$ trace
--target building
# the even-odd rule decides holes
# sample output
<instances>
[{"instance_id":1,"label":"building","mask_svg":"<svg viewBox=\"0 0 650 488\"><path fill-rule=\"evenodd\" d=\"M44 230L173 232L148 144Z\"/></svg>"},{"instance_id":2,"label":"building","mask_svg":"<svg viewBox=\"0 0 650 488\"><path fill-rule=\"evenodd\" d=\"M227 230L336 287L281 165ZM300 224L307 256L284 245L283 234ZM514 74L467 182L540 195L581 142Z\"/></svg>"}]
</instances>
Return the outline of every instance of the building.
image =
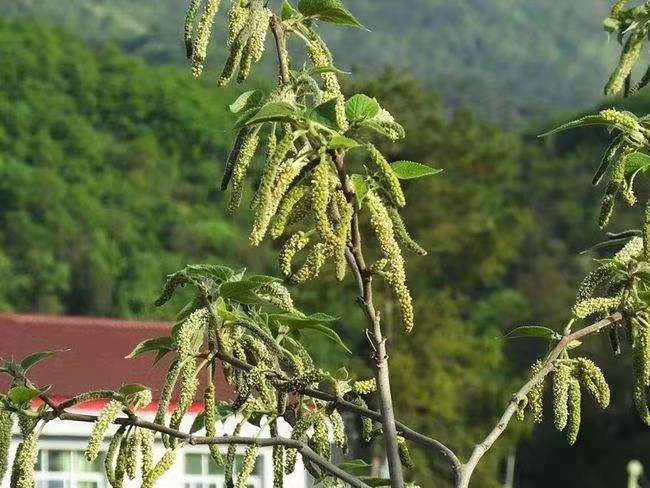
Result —
<instances>
[{"instance_id":1,"label":"building","mask_svg":"<svg viewBox=\"0 0 650 488\"><path fill-rule=\"evenodd\" d=\"M58 354L36 365L30 373L30 377L38 386L53 384L49 394L56 403L81 392L100 389L118 389L124 383L140 383L152 387L155 401L144 410L138 411L138 415L151 420L156 409L156 389L163 381L170 359L163 359L153 367L151 357L123 359L142 340L169 334L170 325L166 323L83 317L70 317L12 314L0 314L0 358L18 360L32 352L60 350ZM109 486L101 468L101 457L97 463L91 464L84 459L83 453L92 424L56 420L48 423L41 435L39 461L37 468L37 488L105 488ZM162 488L222 488L224 484L222 470L210 460L206 446L188 446L183 449L174 466L156 485ZM271 448L263 449L249 483L250 488L272 488ZM285 479L285 487L302 488L311 485L299 461L295 472ZM91 402L70 410L90 414L97 414L103 408L104 402ZM232 399L232 392L224 379L220 378L217 383L217 398ZM183 430L188 430L196 414L202 410L201 403L194 403L183 426ZM220 431L230 433L237 419L229 417ZM164 448L158 436L155 449L156 459L162 455ZM247 426L240 435L257 435L257 427ZM17 431L13 438L11 456L21 438ZM0 391L7 391L7 378L0 377ZM140 486L139 480L127 481L126 486ZM7 475L0 488L10 488ZM286 434L289 426L284 425L279 428Z\"/></svg>"}]
</instances>

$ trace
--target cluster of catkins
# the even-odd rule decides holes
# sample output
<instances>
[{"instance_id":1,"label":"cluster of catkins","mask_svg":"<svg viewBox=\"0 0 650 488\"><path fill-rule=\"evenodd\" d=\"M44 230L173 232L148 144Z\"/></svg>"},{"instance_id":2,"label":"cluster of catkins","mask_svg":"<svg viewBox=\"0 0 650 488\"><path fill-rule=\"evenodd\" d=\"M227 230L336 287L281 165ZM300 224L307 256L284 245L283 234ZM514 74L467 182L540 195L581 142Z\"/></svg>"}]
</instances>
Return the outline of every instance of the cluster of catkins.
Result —
<instances>
[{"instance_id":1,"label":"cluster of catkins","mask_svg":"<svg viewBox=\"0 0 650 488\"><path fill-rule=\"evenodd\" d=\"M641 5L626 9L629 0L617 0L604 22L604 27L607 32L616 33L619 41L623 46L617 66L611 75L605 87L605 94L612 95L623 91L625 96L633 94L645 86L650 82L650 68L636 83L632 83L632 70L641 57L643 46L648 34L648 25L650 21L650 3L647 2Z\"/></svg>"},{"instance_id":2,"label":"cluster of catkins","mask_svg":"<svg viewBox=\"0 0 650 488\"><path fill-rule=\"evenodd\" d=\"M556 428L561 431L566 429L568 442L571 446L576 442L580 428L582 389L584 388L592 397L598 406L604 409L609 405L610 397L610 389L599 367L592 361L586 358L564 359L554 360L552 367L553 382L552 386L554 423ZM540 423L543 419L543 401L544 391L547 375L543 375L532 387L526 396L521 399L518 404L516 414L519 419L523 420L527 409L535 423ZM532 368L533 379L541 371L544 365L541 361L537 361Z\"/></svg>"},{"instance_id":3,"label":"cluster of catkins","mask_svg":"<svg viewBox=\"0 0 650 488\"><path fill-rule=\"evenodd\" d=\"M230 48L230 52L218 81L219 86L225 86L230 80L235 70L239 67L237 78L238 83L244 81L250 73L253 64L259 61L263 55L265 39L268 31L271 12L266 6L264 0L233 0L230 6L227 44ZM190 0L185 21L184 34L187 57L192 60L192 74L197 77L201 75L206 57L208 45L214 20L219 8L220 0ZM196 17L201 4L204 4L202 14L196 24Z\"/></svg>"}]
</instances>

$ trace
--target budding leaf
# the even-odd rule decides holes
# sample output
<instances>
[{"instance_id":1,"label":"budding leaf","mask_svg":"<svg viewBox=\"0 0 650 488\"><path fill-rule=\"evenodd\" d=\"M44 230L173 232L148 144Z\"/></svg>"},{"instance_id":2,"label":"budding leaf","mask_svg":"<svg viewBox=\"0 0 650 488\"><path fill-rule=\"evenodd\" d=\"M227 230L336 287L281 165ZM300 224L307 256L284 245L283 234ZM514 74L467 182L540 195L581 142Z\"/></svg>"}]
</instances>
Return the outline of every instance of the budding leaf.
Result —
<instances>
[{"instance_id":1,"label":"budding leaf","mask_svg":"<svg viewBox=\"0 0 650 488\"><path fill-rule=\"evenodd\" d=\"M351 177L352 182L359 207L361 206L369 190L369 186L367 181L362 175L358 174L352 174Z\"/></svg>"},{"instance_id":2,"label":"budding leaf","mask_svg":"<svg viewBox=\"0 0 650 488\"><path fill-rule=\"evenodd\" d=\"M350 149L361 145L355 140L344 136L336 134L330 139L328 143L328 147L332 149Z\"/></svg>"},{"instance_id":3,"label":"budding leaf","mask_svg":"<svg viewBox=\"0 0 650 488\"><path fill-rule=\"evenodd\" d=\"M237 113L243 110L249 109L258 106L262 100L263 94L262 90L253 90L242 93L232 104L229 105L229 110L233 113Z\"/></svg>"},{"instance_id":4,"label":"budding leaf","mask_svg":"<svg viewBox=\"0 0 650 488\"><path fill-rule=\"evenodd\" d=\"M300 0L298 4L298 9L303 15L317 18L323 21L339 24L348 25L361 28L365 28L352 14L347 8L345 8L340 0Z\"/></svg>"},{"instance_id":5,"label":"budding leaf","mask_svg":"<svg viewBox=\"0 0 650 488\"><path fill-rule=\"evenodd\" d=\"M574 128L592 125L608 125L608 122L600 115L589 115L584 117L574 120L542 134L538 137L545 137L556 133Z\"/></svg>"},{"instance_id":6,"label":"budding leaf","mask_svg":"<svg viewBox=\"0 0 650 488\"><path fill-rule=\"evenodd\" d=\"M352 471L356 470L363 469L370 467L371 465L362 459L353 459L351 460L347 460L339 464L338 467L346 471Z\"/></svg>"},{"instance_id":7,"label":"budding leaf","mask_svg":"<svg viewBox=\"0 0 650 488\"><path fill-rule=\"evenodd\" d=\"M241 280L243 281L228 282L221 284L220 291L222 297L236 301L243 304L258 304L262 301L254 291L260 286L259 282L247 280Z\"/></svg>"},{"instance_id":8,"label":"budding leaf","mask_svg":"<svg viewBox=\"0 0 650 488\"><path fill-rule=\"evenodd\" d=\"M625 156L625 173L628 174L633 173L639 171L646 171L650 166L650 156L639 152L634 152Z\"/></svg>"},{"instance_id":9,"label":"budding leaf","mask_svg":"<svg viewBox=\"0 0 650 488\"><path fill-rule=\"evenodd\" d=\"M514 329L507 334L506 335L507 338L523 338L532 337L550 339L559 339L561 338L560 334L549 328L541 326L522 326Z\"/></svg>"},{"instance_id":10,"label":"budding leaf","mask_svg":"<svg viewBox=\"0 0 650 488\"><path fill-rule=\"evenodd\" d=\"M376 99L371 98L364 94L356 94L346 101L346 116L351 123L358 123L376 116L380 109L380 106Z\"/></svg>"},{"instance_id":11,"label":"budding leaf","mask_svg":"<svg viewBox=\"0 0 650 488\"><path fill-rule=\"evenodd\" d=\"M56 351L37 352L27 356L21 361L20 365L22 369L26 372L32 367L39 362L50 357L58 352L62 352L65 350L58 350Z\"/></svg>"},{"instance_id":12,"label":"budding leaf","mask_svg":"<svg viewBox=\"0 0 650 488\"><path fill-rule=\"evenodd\" d=\"M337 99L332 99L315 107L307 112L305 117L319 124L332 129L338 129L336 114Z\"/></svg>"},{"instance_id":13,"label":"budding leaf","mask_svg":"<svg viewBox=\"0 0 650 488\"><path fill-rule=\"evenodd\" d=\"M15 386L8 391L7 396L12 403L16 405L24 405L28 403L42 393L37 389L24 386Z\"/></svg>"},{"instance_id":14,"label":"budding leaf","mask_svg":"<svg viewBox=\"0 0 650 488\"><path fill-rule=\"evenodd\" d=\"M126 384L122 385L118 392L122 395L127 396L147 390L150 388L141 384Z\"/></svg>"},{"instance_id":15,"label":"budding leaf","mask_svg":"<svg viewBox=\"0 0 650 488\"><path fill-rule=\"evenodd\" d=\"M340 346L349 353L353 353L343 342L339 335L333 329L323 324L337 319L328 315L319 313L306 316L300 316L288 313L286 314L273 314L269 315L269 320L278 322L279 324L287 326L292 331L312 330L324 335Z\"/></svg>"},{"instance_id":16,"label":"budding leaf","mask_svg":"<svg viewBox=\"0 0 650 488\"><path fill-rule=\"evenodd\" d=\"M304 72L310 76L323 74L328 73L344 74L347 75L351 72L344 71L332 65L326 66L317 66L309 68Z\"/></svg>"},{"instance_id":17,"label":"budding leaf","mask_svg":"<svg viewBox=\"0 0 650 488\"><path fill-rule=\"evenodd\" d=\"M299 14L299 12L286 0L284 0L282 5L281 8L281 20L286 20L291 18Z\"/></svg>"},{"instance_id":18,"label":"budding leaf","mask_svg":"<svg viewBox=\"0 0 650 488\"><path fill-rule=\"evenodd\" d=\"M147 352L154 351L171 351L173 348L173 339L169 335L146 340L139 343L135 347L125 358L130 359L137 357Z\"/></svg>"},{"instance_id":19,"label":"budding leaf","mask_svg":"<svg viewBox=\"0 0 650 488\"><path fill-rule=\"evenodd\" d=\"M285 102L269 102L252 114L245 113L235 124L235 128L240 128L244 126L262 123L272 121L280 121L287 120L295 116L296 114L295 108L290 104Z\"/></svg>"},{"instance_id":20,"label":"budding leaf","mask_svg":"<svg viewBox=\"0 0 650 488\"><path fill-rule=\"evenodd\" d=\"M194 419L189 431L190 434L193 434L201 430L205 427L205 412L200 412Z\"/></svg>"},{"instance_id":21,"label":"budding leaf","mask_svg":"<svg viewBox=\"0 0 650 488\"><path fill-rule=\"evenodd\" d=\"M436 174L441 172L443 169L432 168L423 164L411 161L398 161L391 164L391 168L399 179L413 179Z\"/></svg>"}]
</instances>

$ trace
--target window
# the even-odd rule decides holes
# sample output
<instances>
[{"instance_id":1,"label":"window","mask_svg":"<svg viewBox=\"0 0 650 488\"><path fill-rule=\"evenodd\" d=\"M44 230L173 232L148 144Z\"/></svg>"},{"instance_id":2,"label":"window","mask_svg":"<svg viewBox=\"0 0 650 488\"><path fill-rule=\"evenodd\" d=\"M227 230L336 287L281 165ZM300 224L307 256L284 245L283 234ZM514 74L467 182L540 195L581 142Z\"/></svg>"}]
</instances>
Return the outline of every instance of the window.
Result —
<instances>
[{"instance_id":1,"label":"window","mask_svg":"<svg viewBox=\"0 0 650 488\"><path fill-rule=\"evenodd\" d=\"M85 459L83 451L77 450L43 449L39 451L36 469L36 488L105 488L107 484L101 466L103 455L99 456L96 462L90 463Z\"/></svg>"},{"instance_id":2,"label":"window","mask_svg":"<svg viewBox=\"0 0 650 488\"><path fill-rule=\"evenodd\" d=\"M224 470L213 461L210 455L205 453L192 452L185 454L185 464L184 468L185 478L184 488L224 488ZM260 455L257 459L255 467L247 485L250 488L264 488L263 477L263 464L264 456ZM240 469L243 456L237 455L235 458L235 467L234 471L235 479Z\"/></svg>"}]
</instances>

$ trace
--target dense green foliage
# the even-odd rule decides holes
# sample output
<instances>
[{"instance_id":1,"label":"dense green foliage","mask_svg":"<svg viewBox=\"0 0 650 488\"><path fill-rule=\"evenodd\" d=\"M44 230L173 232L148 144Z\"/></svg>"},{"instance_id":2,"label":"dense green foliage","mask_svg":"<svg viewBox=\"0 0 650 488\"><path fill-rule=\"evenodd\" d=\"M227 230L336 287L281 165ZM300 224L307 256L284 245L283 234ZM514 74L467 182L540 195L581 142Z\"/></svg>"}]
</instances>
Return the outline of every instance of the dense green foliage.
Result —
<instances>
[{"instance_id":1,"label":"dense green foliage","mask_svg":"<svg viewBox=\"0 0 650 488\"><path fill-rule=\"evenodd\" d=\"M225 217L223 195L216 189L232 134L224 107L233 100L237 89L215 91L209 78L203 83L191 80L187 70L151 67L110 47L91 52L73 37L28 23L0 24L0 301L3 309L150 317L155 313L151 304L163 275L191 261L235 263L278 273L269 255L236 243L245 242L248 217ZM397 325L390 340L397 342L392 358L395 396L400 399L398 416L425 432L438 432L441 439L463 452L490 425L512 389L506 381L517 365L529 365L531 355L518 346L507 362L501 334L513 324L533 319L553 325L565 317L579 278L590 265L590 257L576 254L598 240L595 219L599 191L590 191L587 186L606 139L585 130L538 143L535 138L542 128L518 138L478 122L466 111L447 119L437 98L414 82L391 73L353 89L380 97L405 127L409 138L388 150L391 159L422 160L445 169L443 176L426 180L408 193L407 223L432 256L413 260L412 283L423 341L400 341ZM622 442L639 424L630 412L628 377L609 377L613 390L622 392L606 416L587 413L578 449L557 448L565 442L562 436L550 431L522 449L517 475L524 486L616 486L624 482L624 463L633 456L645 460L636 442ZM298 300L301 304L348 302L339 298L339 291L323 282L306 286ZM475 479L478 486L497 486L496 467L509 445L500 443ZM352 304L324 311L344 318L345 326L337 329L347 339L358 336L357 314ZM398 321L388 290L381 290L387 326ZM447 475L417 454L419 473L429 470L437 477ZM647 111L647 97L632 101L634 111ZM559 467L555 481L543 465L549 462ZM607 364L604 347L595 354ZM415 367L430 374L412 376Z\"/></svg>"},{"instance_id":2,"label":"dense green foliage","mask_svg":"<svg viewBox=\"0 0 650 488\"><path fill-rule=\"evenodd\" d=\"M508 123L522 117L536 117L557 107L578 107L595 101L601 91L601 83L614 61L616 48L599 29L599 19L604 17L610 2L606 0L585 0L569 3L499 0L485 2L478 0L455 2L444 0L417 0L405 4L398 2L357 0L350 7L374 33L369 36L354 30L332 29L328 34L332 50L337 53L337 62L345 67L378 67L389 65L405 67L422 79L436 81L436 87L449 105L474 104L480 112L492 119ZM142 1L114 0L17 0L0 5L0 13L11 15L30 15L60 25L93 41L118 40L128 51L140 54L155 62L182 62L180 29L184 3L173 0ZM216 28L215 45L223 45L222 28Z\"/></svg>"}]
</instances>

